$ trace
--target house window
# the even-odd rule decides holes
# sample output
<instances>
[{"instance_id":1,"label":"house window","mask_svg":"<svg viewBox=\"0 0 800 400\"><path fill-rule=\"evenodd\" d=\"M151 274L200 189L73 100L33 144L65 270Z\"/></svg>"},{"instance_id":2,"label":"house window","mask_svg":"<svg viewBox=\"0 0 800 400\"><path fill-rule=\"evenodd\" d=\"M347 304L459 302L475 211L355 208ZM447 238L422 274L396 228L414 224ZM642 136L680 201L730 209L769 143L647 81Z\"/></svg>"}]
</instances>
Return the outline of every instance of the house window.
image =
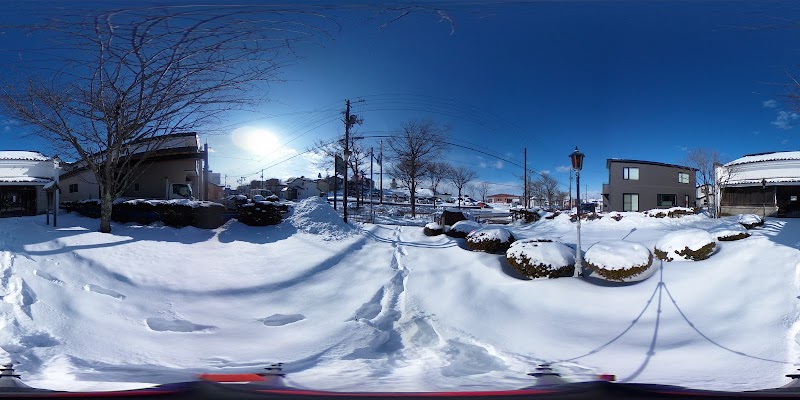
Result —
<instances>
[{"instance_id":1,"label":"house window","mask_svg":"<svg viewBox=\"0 0 800 400\"><path fill-rule=\"evenodd\" d=\"M639 211L639 195L635 193L627 193L623 195L623 211Z\"/></svg>"},{"instance_id":2,"label":"house window","mask_svg":"<svg viewBox=\"0 0 800 400\"><path fill-rule=\"evenodd\" d=\"M678 175L678 179L679 183L688 184L689 182L689 174L687 173L679 173Z\"/></svg>"},{"instance_id":3,"label":"house window","mask_svg":"<svg viewBox=\"0 0 800 400\"><path fill-rule=\"evenodd\" d=\"M76 183L74 184L70 184L69 187L69 193L74 193L78 192L78 184Z\"/></svg>"},{"instance_id":4,"label":"house window","mask_svg":"<svg viewBox=\"0 0 800 400\"><path fill-rule=\"evenodd\" d=\"M134 191L139 191L140 189L139 183L134 183Z\"/></svg>"},{"instance_id":5,"label":"house window","mask_svg":"<svg viewBox=\"0 0 800 400\"><path fill-rule=\"evenodd\" d=\"M623 179L628 180L638 180L639 178L639 168L631 167L624 167L623 170Z\"/></svg>"},{"instance_id":6,"label":"house window","mask_svg":"<svg viewBox=\"0 0 800 400\"><path fill-rule=\"evenodd\" d=\"M665 207L672 207L676 206L677 196L674 194L658 194L658 206Z\"/></svg>"}]
</instances>

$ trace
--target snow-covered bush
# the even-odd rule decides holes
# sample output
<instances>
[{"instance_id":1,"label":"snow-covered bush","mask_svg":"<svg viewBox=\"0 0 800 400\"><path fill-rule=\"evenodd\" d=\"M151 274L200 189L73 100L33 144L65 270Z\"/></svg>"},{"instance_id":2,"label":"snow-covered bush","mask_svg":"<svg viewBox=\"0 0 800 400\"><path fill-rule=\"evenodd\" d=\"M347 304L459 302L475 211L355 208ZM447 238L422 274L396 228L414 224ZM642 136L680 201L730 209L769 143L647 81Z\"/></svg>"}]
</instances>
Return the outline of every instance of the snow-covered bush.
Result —
<instances>
[{"instance_id":1,"label":"snow-covered bush","mask_svg":"<svg viewBox=\"0 0 800 400\"><path fill-rule=\"evenodd\" d=\"M743 214L738 216L738 223L745 227L747 229L752 229L759 226L763 226L764 222L762 218L755 214Z\"/></svg>"},{"instance_id":2,"label":"snow-covered bush","mask_svg":"<svg viewBox=\"0 0 800 400\"><path fill-rule=\"evenodd\" d=\"M647 247L639 243L617 240L612 241L602 241L595 244L585 252L585 266L605 280L623 282L633 282L645 280L653 274L655 270L652 266L653 257Z\"/></svg>"},{"instance_id":3,"label":"snow-covered bush","mask_svg":"<svg viewBox=\"0 0 800 400\"><path fill-rule=\"evenodd\" d=\"M483 226L479 223L474 221L464 220L455 223L446 233L449 236L455 238L464 238L472 231L480 229Z\"/></svg>"},{"instance_id":4,"label":"snow-covered bush","mask_svg":"<svg viewBox=\"0 0 800 400\"><path fill-rule=\"evenodd\" d=\"M727 224L725 225L719 226L709 231L709 233L719 241L733 241L743 239L751 236L741 224Z\"/></svg>"},{"instance_id":5,"label":"snow-covered bush","mask_svg":"<svg viewBox=\"0 0 800 400\"><path fill-rule=\"evenodd\" d=\"M610 213L606 216L616 221L619 221L625 217L620 213L618 212L614 212Z\"/></svg>"},{"instance_id":6,"label":"snow-covered bush","mask_svg":"<svg viewBox=\"0 0 800 400\"><path fill-rule=\"evenodd\" d=\"M541 215L538 210L528 210L522 209L524 210L519 210L515 211L516 215L518 219L522 219L526 223L531 223L539 221L541 219Z\"/></svg>"},{"instance_id":7,"label":"snow-covered bush","mask_svg":"<svg viewBox=\"0 0 800 400\"><path fill-rule=\"evenodd\" d=\"M571 277L574 275L575 253L574 249L564 244L547 240L531 239L514 242L506 253L506 258L510 265L522 274L532 279L547 278Z\"/></svg>"},{"instance_id":8,"label":"snow-covered bush","mask_svg":"<svg viewBox=\"0 0 800 400\"><path fill-rule=\"evenodd\" d=\"M444 227L438 223L436 222L432 222L427 224L426 224L423 230L423 233L427 236L435 236L440 235L444 233Z\"/></svg>"},{"instance_id":9,"label":"snow-covered bush","mask_svg":"<svg viewBox=\"0 0 800 400\"><path fill-rule=\"evenodd\" d=\"M667 261L680 260L692 260L697 261L709 258L713 252L716 246L716 242L713 236L706 231L701 229L686 229L667 233L655 244L654 253L657 258Z\"/></svg>"},{"instance_id":10,"label":"snow-covered bush","mask_svg":"<svg viewBox=\"0 0 800 400\"><path fill-rule=\"evenodd\" d=\"M581 220L591 221L594 220L598 219L601 217L595 212L582 212L581 215ZM577 213L573 213L570 217L571 222L577 222Z\"/></svg>"},{"instance_id":11,"label":"snow-covered bush","mask_svg":"<svg viewBox=\"0 0 800 400\"><path fill-rule=\"evenodd\" d=\"M673 207L666 209L654 209L646 211L645 210L645 214L650 217L661 218L667 217L672 218L677 218L681 217L685 215L691 215L695 214L695 210L691 208L683 207Z\"/></svg>"},{"instance_id":12,"label":"snow-covered bush","mask_svg":"<svg viewBox=\"0 0 800 400\"><path fill-rule=\"evenodd\" d=\"M466 238L466 244L469 249L475 251L483 251L488 253L501 254L505 253L516 239L508 229L502 228L484 228L471 232Z\"/></svg>"}]
</instances>

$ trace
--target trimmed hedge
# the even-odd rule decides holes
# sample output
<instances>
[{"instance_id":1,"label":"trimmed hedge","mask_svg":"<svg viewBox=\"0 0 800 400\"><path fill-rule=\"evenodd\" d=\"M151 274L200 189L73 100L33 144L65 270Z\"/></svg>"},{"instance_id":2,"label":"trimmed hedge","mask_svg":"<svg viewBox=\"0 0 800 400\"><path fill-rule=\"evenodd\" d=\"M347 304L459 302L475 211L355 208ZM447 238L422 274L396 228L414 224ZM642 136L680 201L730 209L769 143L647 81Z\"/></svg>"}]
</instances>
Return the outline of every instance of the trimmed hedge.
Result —
<instances>
[{"instance_id":1,"label":"trimmed hedge","mask_svg":"<svg viewBox=\"0 0 800 400\"><path fill-rule=\"evenodd\" d=\"M692 250L687 247L681 250L675 251L676 254L693 261L700 261L709 258L715 249L715 243L710 243L697 250ZM655 247L654 252L655 256L660 259L668 262L675 260L668 253Z\"/></svg>"},{"instance_id":2,"label":"trimmed hedge","mask_svg":"<svg viewBox=\"0 0 800 400\"><path fill-rule=\"evenodd\" d=\"M472 221L460 221L456 223L445 232L446 235L455 238L466 238L467 235L474 230L480 229L482 227L479 223Z\"/></svg>"},{"instance_id":3,"label":"trimmed hedge","mask_svg":"<svg viewBox=\"0 0 800 400\"><path fill-rule=\"evenodd\" d=\"M553 279L563 277L573 277L575 272L574 257L568 257L572 263L565 265L556 265L546 264L540 259L533 260L525 253L526 247L531 250L530 253L536 254L536 247L542 246L542 248L551 247L551 250L557 250L557 246L562 247L571 254L575 251L562 243L555 243L550 240L525 240L523 243L519 242L515 242L506 253L506 258L508 262L512 267L523 275L531 279L544 278Z\"/></svg>"},{"instance_id":4,"label":"trimmed hedge","mask_svg":"<svg viewBox=\"0 0 800 400\"><path fill-rule=\"evenodd\" d=\"M642 281L650 277L656 270L652 268L653 256L647 247L639 243L617 240L597 242L585 253L585 266L607 281L628 282Z\"/></svg>"},{"instance_id":5,"label":"trimmed hedge","mask_svg":"<svg viewBox=\"0 0 800 400\"><path fill-rule=\"evenodd\" d=\"M466 238L466 244L469 249L473 251L481 251L496 254L504 254L510 247L512 243L516 240L511 232L504 228L484 228L470 233ZM494 234L501 236L507 236L506 241L500 238L496 238Z\"/></svg>"},{"instance_id":6,"label":"trimmed hedge","mask_svg":"<svg viewBox=\"0 0 800 400\"><path fill-rule=\"evenodd\" d=\"M200 202L194 207L188 204L169 201L150 201L134 200L117 203L113 205L111 219L116 222L123 223L128 223L132 222L144 225L148 225L160 221L168 226L177 227L193 226L205 229L213 229L222 225L224 221L225 205L209 202ZM85 202L66 202L61 204L61 208L69 212L76 212L81 215L92 218L100 218L100 203L93 201Z\"/></svg>"},{"instance_id":7,"label":"trimmed hedge","mask_svg":"<svg viewBox=\"0 0 800 400\"><path fill-rule=\"evenodd\" d=\"M438 224L438 223L433 222L428 224L424 227L423 232L426 236L435 236L440 235L444 233L444 228L443 226Z\"/></svg>"},{"instance_id":8,"label":"trimmed hedge","mask_svg":"<svg viewBox=\"0 0 800 400\"><path fill-rule=\"evenodd\" d=\"M725 236L717 236L717 240L722 241L734 241L744 239L752 235L746 232L742 232L737 234Z\"/></svg>"},{"instance_id":9,"label":"trimmed hedge","mask_svg":"<svg viewBox=\"0 0 800 400\"><path fill-rule=\"evenodd\" d=\"M273 202L262 201L253 203L244 204L238 207L239 216L238 221L250 226L261 226L276 225L280 223L285 213L288 212L288 206L285 204L281 204Z\"/></svg>"}]
</instances>

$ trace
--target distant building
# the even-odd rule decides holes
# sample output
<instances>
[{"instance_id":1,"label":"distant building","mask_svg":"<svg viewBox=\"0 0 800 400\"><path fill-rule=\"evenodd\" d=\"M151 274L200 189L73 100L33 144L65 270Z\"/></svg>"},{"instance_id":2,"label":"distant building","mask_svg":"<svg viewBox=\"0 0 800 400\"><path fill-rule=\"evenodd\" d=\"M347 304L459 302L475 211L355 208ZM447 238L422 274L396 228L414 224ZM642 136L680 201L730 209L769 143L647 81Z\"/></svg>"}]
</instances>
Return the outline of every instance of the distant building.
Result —
<instances>
[{"instance_id":1,"label":"distant building","mask_svg":"<svg viewBox=\"0 0 800 400\"><path fill-rule=\"evenodd\" d=\"M212 184L219 186L222 186L221 177L221 173L216 173L210 172L209 175L209 183Z\"/></svg>"},{"instance_id":2,"label":"distant building","mask_svg":"<svg viewBox=\"0 0 800 400\"><path fill-rule=\"evenodd\" d=\"M715 171L717 186L716 195L718 200L717 205L721 215L732 215L744 213L751 213L760 215L786 217L800 217L800 150L789 152L779 152L751 154L717 167Z\"/></svg>"},{"instance_id":3,"label":"distant building","mask_svg":"<svg viewBox=\"0 0 800 400\"><path fill-rule=\"evenodd\" d=\"M704 185L697 185L696 201L695 203L696 207L703 208L716 207L715 196L715 189L713 184L708 184Z\"/></svg>"},{"instance_id":4,"label":"distant building","mask_svg":"<svg viewBox=\"0 0 800 400\"><path fill-rule=\"evenodd\" d=\"M487 196L488 202L493 203L504 203L508 204L520 202L521 196L514 195L508 194L496 194Z\"/></svg>"},{"instance_id":5,"label":"distant building","mask_svg":"<svg viewBox=\"0 0 800 400\"><path fill-rule=\"evenodd\" d=\"M609 177L608 183L603 185L603 211L642 211L659 208L668 208L677 206L686 207L691 207L695 206L696 190L696 173L697 169L685 166L648 161L619 159L607 159L607 166Z\"/></svg>"},{"instance_id":6,"label":"distant building","mask_svg":"<svg viewBox=\"0 0 800 400\"><path fill-rule=\"evenodd\" d=\"M30 151L0 151L0 216L16 216L41 214L47 211L47 189L58 183L60 160L47 157L38 152Z\"/></svg>"},{"instance_id":7,"label":"distant building","mask_svg":"<svg viewBox=\"0 0 800 400\"><path fill-rule=\"evenodd\" d=\"M287 200L300 200L312 197L319 197L322 193L317 184L317 181L312 179L306 178L301 176L300 178L295 178L286 182L286 186L280 193L284 194L281 197Z\"/></svg>"}]
</instances>

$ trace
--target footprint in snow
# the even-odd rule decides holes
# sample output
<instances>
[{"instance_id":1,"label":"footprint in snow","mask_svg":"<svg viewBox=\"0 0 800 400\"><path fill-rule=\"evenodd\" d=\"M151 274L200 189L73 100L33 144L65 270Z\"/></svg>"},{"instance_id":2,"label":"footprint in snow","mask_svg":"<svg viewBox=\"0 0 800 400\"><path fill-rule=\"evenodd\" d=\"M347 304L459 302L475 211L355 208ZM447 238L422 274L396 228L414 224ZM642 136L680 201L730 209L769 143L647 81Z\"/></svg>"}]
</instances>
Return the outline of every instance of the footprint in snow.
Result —
<instances>
[{"instance_id":1,"label":"footprint in snow","mask_svg":"<svg viewBox=\"0 0 800 400\"><path fill-rule=\"evenodd\" d=\"M113 297L120 300L125 300L126 296L115 291L110 289L91 284L88 284L83 287L84 290Z\"/></svg>"},{"instance_id":2,"label":"footprint in snow","mask_svg":"<svg viewBox=\"0 0 800 400\"><path fill-rule=\"evenodd\" d=\"M148 327L155 331L164 332L168 331L173 332L194 332L213 331L217 329L215 326L195 324L189 321L177 319L171 320L160 318L147 318L145 321Z\"/></svg>"},{"instance_id":3,"label":"footprint in snow","mask_svg":"<svg viewBox=\"0 0 800 400\"><path fill-rule=\"evenodd\" d=\"M297 322L305 319L305 316L301 314L274 314L264 318L259 319L264 325L269 326L282 326Z\"/></svg>"},{"instance_id":4,"label":"footprint in snow","mask_svg":"<svg viewBox=\"0 0 800 400\"><path fill-rule=\"evenodd\" d=\"M33 270L33 274L41 278L49 281L56 284L63 285L64 283L63 281L57 278L46 272L38 270Z\"/></svg>"}]
</instances>

